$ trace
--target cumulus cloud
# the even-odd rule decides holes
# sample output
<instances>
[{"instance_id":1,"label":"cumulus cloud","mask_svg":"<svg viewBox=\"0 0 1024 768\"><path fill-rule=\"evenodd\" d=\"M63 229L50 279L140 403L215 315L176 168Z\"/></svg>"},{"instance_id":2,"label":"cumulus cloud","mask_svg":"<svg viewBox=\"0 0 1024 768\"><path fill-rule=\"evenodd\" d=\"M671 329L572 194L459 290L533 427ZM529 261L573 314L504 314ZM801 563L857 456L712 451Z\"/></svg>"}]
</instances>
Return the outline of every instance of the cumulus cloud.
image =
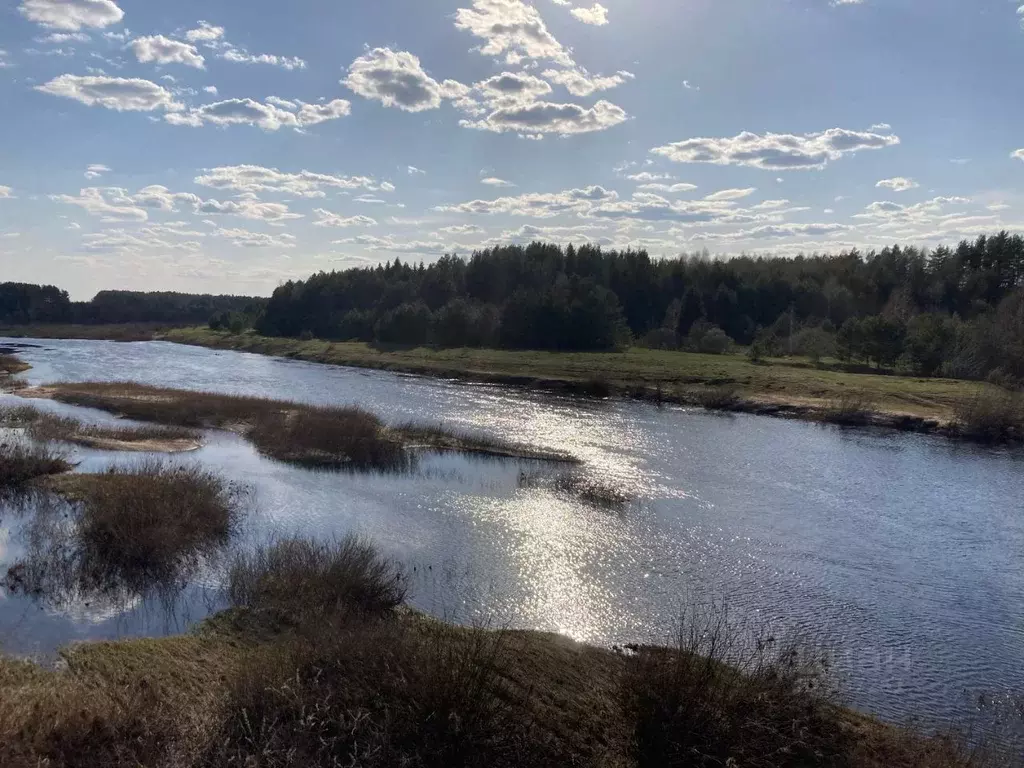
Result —
<instances>
[{"instance_id":1,"label":"cumulus cloud","mask_svg":"<svg viewBox=\"0 0 1024 768\"><path fill-rule=\"evenodd\" d=\"M251 165L240 165L214 168L195 178L194 182L199 185L217 189L254 193L263 191L278 192L308 198L325 198L327 189L349 190L362 188L372 190L378 186L374 180L366 177L343 177L311 172L304 170L298 173L283 172L277 169Z\"/></svg>"},{"instance_id":2,"label":"cumulus cloud","mask_svg":"<svg viewBox=\"0 0 1024 768\"><path fill-rule=\"evenodd\" d=\"M166 64L175 63L199 69L205 69L205 60L193 44L170 39L162 35L139 37L132 41L131 46L139 62L144 63L153 62L159 64Z\"/></svg>"},{"instance_id":3,"label":"cumulus cloud","mask_svg":"<svg viewBox=\"0 0 1024 768\"><path fill-rule=\"evenodd\" d=\"M0 199L9 199L13 197L13 191L11 187L7 186L0 185Z\"/></svg>"},{"instance_id":4,"label":"cumulus cloud","mask_svg":"<svg viewBox=\"0 0 1024 768\"><path fill-rule=\"evenodd\" d=\"M51 195L50 199L56 202L79 206L91 215L100 216L103 222L133 221L140 222L146 221L148 217L146 210L136 204L120 188L101 188L91 187L80 190L79 196L65 195Z\"/></svg>"},{"instance_id":5,"label":"cumulus cloud","mask_svg":"<svg viewBox=\"0 0 1024 768\"><path fill-rule=\"evenodd\" d=\"M375 226L379 223L374 219L367 216L359 215L348 217L344 217L327 210L320 208L313 209L318 218L314 223L315 226L344 228L353 227L362 227Z\"/></svg>"},{"instance_id":6,"label":"cumulus cloud","mask_svg":"<svg viewBox=\"0 0 1024 768\"><path fill-rule=\"evenodd\" d=\"M461 225L454 225L441 228L438 231L450 235L454 235L459 236L463 235L480 234L484 232L484 229L476 225L470 224L463 224Z\"/></svg>"},{"instance_id":7,"label":"cumulus cloud","mask_svg":"<svg viewBox=\"0 0 1024 768\"><path fill-rule=\"evenodd\" d=\"M766 133L762 135L745 132L734 137L714 138L694 138L654 148L650 152L677 162L748 166L768 170L789 170L822 168L830 161L836 160L847 154L870 149L879 149L900 144L900 138L894 135L834 128L823 132L799 135Z\"/></svg>"},{"instance_id":8,"label":"cumulus cloud","mask_svg":"<svg viewBox=\"0 0 1024 768\"><path fill-rule=\"evenodd\" d=\"M213 25L205 21L199 21L197 28L187 31L185 36L187 41L195 43L199 42L204 43L209 43L223 38L225 31L223 27Z\"/></svg>"},{"instance_id":9,"label":"cumulus cloud","mask_svg":"<svg viewBox=\"0 0 1024 768\"><path fill-rule=\"evenodd\" d=\"M52 95L75 100L90 106L98 106L118 111L146 111L163 110L171 112L182 110L183 106L174 100L173 94L168 90L150 81L136 78L127 79L104 76L80 76L64 74L43 85L36 86L36 90Z\"/></svg>"},{"instance_id":10,"label":"cumulus cloud","mask_svg":"<svg viewBox=\"0 0 1024 768\"><path fill-rule=\"evenodd\" d=\"M218 58L234 63L249 64L266 64L283 68L290 71L307 68L307 62L299 57L289 57L270 54L252 54L242 49L231 47L218 55Z\"/></svg>"},{"instance_id":11,"label":"cumulus cloud","mask_svg":"<svg viewBox=\"0 0 1024 768\"><path fill-rule=\"evenodd\" d=\"M124 18L124 13L113 0L24 0L19 8L22 15L29 20L50 28L66 31L76 32L84 27L101 28L120 22Z\"/></svg>"},{"instance_id":12,"label":"cumulus cloud","mask_svg":"<svg viewBox=\"0 0 1024 768\"><path fill-rule=\"evenodd\" d=\"M365 98L379 101L386 107L394 107L411 113L439 108L444 98L458 98L464 96L469 89L454 81L437 82L424 71L418 57L406 51L393 51L389 48L376 48L353 61L342 84Z\"/></svg>"},{"instance_id":13,"label":"cumulus cloud","mask_svg":"<svg viewBox=\"0 0 1024 768\"><path fill-rule=\"evenodd\" d=\"M238 200L220 201L211 199L197 202L195 208L196 214L211 215L232 215L247 219L265 221L271 223L278 223L288 220L303 218L303 214L293 213L286 204L264 202L252 195L247 195Z\"/></svg>"},{"instance_id":14,"label":"cumulus cloud","mask_svg":"<svg viewBox=\"0 0 1024 768\"><path fill-rule=\"evenodd\" d=\"M266 248L271 247L288 249L296 247L296 237L289 234L277 234L257 233L242 229L225 228L215 231L217 236L226 238L231 244L237 247L252 248Z\"/></svg>"},{"instance_id":15,"label":"cumulus cloud","mask_svg":"<svg viewBox=\"0 0 1024 768\"><path fill-rule=\"evenodd\" d=\"M573 95L583 97L589 96L596 92L612 89L636 77L633 73L623 70L611 76L593 76L585 68L576 67L568 70L547 70L543 73L544 77L552 82L564 86Z\"/></svg>"},{"instance_id":16,"label":"cumulus cloud","mask_svg":"<svg viewBox=\"0 0 1024 768\"><path fill-rule=\"evenodd\" d=\"M266 131L276 131L283 127L299 129L349 115L351 111L351 103L340 99L324 104L312 104L296 103L270 97L265 104L251 99L230 99L201 106L184 113L172 113L165 116L166 121L175 125L199 127L207 123L219 126L242 125L256 126ZM286 104L289 108L283 108L280 104Z\"/></svg>"},{"instance_id":17,"label":"cumulus cloud","mask_svg":"<svg viewBox=\"0 0 1024 768\"><path fill-rule=\"evenodd\" d=\"M710 201L726 201L740 199L750 196L757 191L756 188L744 188L740 189L724 189L708 195L704 199Z\"/></svg>"},{"instance_id":18,"label":"cumulus cloud","mask_svg":"<svg viewBox=\"0 0 1024 768\"><path fill-rule=\"evenodd\" d=\"M1024 149L1018 149L1011 154L1011 157L1017 159L1024 161Z\"/></svg>"},{"instance_id":19,"label":"cumulus cloud","mask_svg":"<svg viewBox=\"0 0 1024 768\"><path fill-rule=\"evenodd\" d=\"M605 130L620 124L628 119L626 112L615 104L602 100L589 109L575 104L560 104L542 101L497 109L480 120L464 120L460 122L464 127L495 132L516 132L523 135L536 136L545 134L570 135Z\"/></svg>"},{"instance_id":20,"label":"cumulus cloud","mask_svg":"<svg viewBox=\"0 0 1024 768\"><path fill-rule=\"evenodd\" d=\"M426 175L426 171L419 168L415 166L410 165L406 167L409 175Z\"/></svg>"},{"instance_id":21,"label":"cumulus cloud","mask_svg":"<svg viewBox=\"0 0 1024 768\"><path fill-rule=\"evenodd\" d=\"M173 193L168 188L161 185L152 185L139 190L135 195L128 197L122 194L121 201L145 208L160 210L166 212L177 212L179 203L189 204L195 206L201 202L197 196L189 193Z\"/></svg>"},{"instance_id":22,"label":"cumulus cloud","mask_svg":"<svg viewBox=\"0 0 1024 768\"><path fill-rule=\"evenodd\" d=\"M552 92L551 84L530 74L505 72L475 84L474 88L481 93L486 101L496 107L507 106L523 102L531 102Z\"/></svg>"},{"instance_id":23,"label":"cumulus cloud","mask_svg":"<svg viewBox=\"0 0 1024 768\"><path fill-rule=\"evenodd\" d=\"M496 177L487 177L480 180L480 183L486 185L495 187L508 188L515 187L515 184L506 180Z\"/></svg>"},{"instance_id":24,"label":"cumulus cloud","mask_svg":"<svg viewBox=\"0 0 1024 768\"><path fill-rule=\"evenodd\" d=\"M557 193L530 193L512 197L504 197L493 200L475 200L459 204L438 206L434 209L440 212L483 215L500 214L546 218L566 213L581 212L588 210L597 203L612 202L618 199L617 193L597 185L584 188L568 190Z\"/></svg>"},{"instance_id":25,"label":"cumulus cloud","mask_svg":"<svg viewBox=\"0 0 1024 768\"><path fill-rule=\"evenodd\" d=\"M903 177L895 177L881 180L876 183L876 188L885 188L897 192L905 191L920 187L919 183L911 179Z\"/></svg>"},{"instance_id":26,"label":"cumulus cloud","mask_svg":"<svg viewBox=\"0 0 1024 768\"><path fill-rule=\"evenodd\" d=\"M456 10L455 27L483 40L479 50L484 55L499 57L504 54L506 63L510 65L520 64L524 59L548 59L564 66L572 66L573 62L569 53L549 31L536 8L518 0L474 0L471 7Z\"/></svg>"},{"instance_id":27,"label":"cumulus cloud","mask_svg":"<svg viewBox=\"0 0 1024 768\"><path fill-rule=\"evenodd\" d=\"M581 22L592 25L600 26L608 24L608 9L599 3L595 3L592 8L574 8L570 13Z\"/></svg>"},{"instance_id":28,"label":"cumulus cloud","mask_svg":"<svg viewBox=\"0 0 1024 768\"><path fill-rule=\"evenodd\" d=\"M452 244L438 240L434 241L400 241L390 236L384 237L379 237L368 235L362 235L331 242L340 245L358 245L372 251L380 251L400 253L411 253L429 255L441 255L452 249Z\"/></svg>"},{"instance_id":29,"label":"cumulus cloud","mask_svg":"<svg viewBox=\"0 0 1024 768\"><path fill-rule=\"evenodd\" d=\"M696 185L688 183L682 183L668 184L654 182L656 183L650 183L638 185L637 189L651 192L674 193L679 193L691 191L698 189Z\"/></svg>"},{"instance_id":30,"label":"cumulus cloud","mask_svg":"<svg viewBox=\"0 0 1024 768\"><path fill-rule=\"evenodd\" d=\"M771 224L728 233L702 233L695 236L695 240L731 240L735 241L777 239L798 236L824 236L849 231L851 226L837 223L807 223L803 224L788 223L784 224Z\"/></svg>"}]
</instances>

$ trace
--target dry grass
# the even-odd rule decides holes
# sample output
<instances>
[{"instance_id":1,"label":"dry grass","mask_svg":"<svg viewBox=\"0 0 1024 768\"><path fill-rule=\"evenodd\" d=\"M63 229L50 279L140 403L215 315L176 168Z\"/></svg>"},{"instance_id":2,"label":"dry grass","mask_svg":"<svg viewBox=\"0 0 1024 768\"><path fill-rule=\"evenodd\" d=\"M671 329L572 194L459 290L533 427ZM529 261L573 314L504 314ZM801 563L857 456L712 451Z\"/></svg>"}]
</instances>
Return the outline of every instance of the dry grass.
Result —
<instances>
[{"instance_id":1,"label":"dry grass","mask_svg":"<svg viewBox=\"0 0 1024 768\"><path fill-rule=\"evenodd\" d=\"M77 538L87 570L96 580L110 575L117 581L159 580L173 577L185 562L217 550L228 542L238 525L243 507L244 492L216 475L195 467L176 467L153 460L130 466L116 467L100 475L68 475L57 479L50 486L77 505Z\"/></svg>"},{"instance_id":2,"label":"dry grass","mask_svg":"<svg viewBox=\"0 0 1024 768\"><path fill-rule=\"evenodd\" d=\"M372 545L355 537L350 536L332 544L297 538L286 538L237 556L230 570L228 596L234 606L258 612L267 612L295 623L352 614L379 616L388 614L404 601L406 594L406 580L401 570L381 557Z\"/></svg>"},{"instance_id":3,"label":"dry grass","mask_svg":"<svg viewBox=\"0 0 1024 768\"><path fill-rule=\"evenodd\" d=\"M67 472L72 468L64 456L48 447L19 441L0 442L0 488L5 489L19 488L35 478Z\"/></svg>"},{"instance_id":4,"label":"dry grass","mask_svg":"<svg viewBox=\"0 0 1024 768\"><path fill-rule=\"evenodd\" d=\"M864 426L872 422L875 408L872 402L859 394L846 394L828 401L824 408L819 412L819 417L822 421L843 426Z\"/></svg>"},{"instance_id":5,"label":"dry grass","mask_svg":"<svg viewBox=\"0 0 1024 768\"><path fill-rule=\"evenodd\" d=\"M355 407L320 407L285 401L152 387L133 383L59 383L29 391L26 396L52 398L69 404L95 408L137 420L182 427L237 428L265 455L279 460L319 467L387 470L402 469L410 463L409 448L428 448L507 457L564 461L571 459L561 454L437 427L407 425L392 429L386 426L376 415Z\"/></svg>"},{"instance_id":6,"label":"dry grass","mask_svg":"<svg viewBox=\"0 0 1024 768\"><path fill-rule=\"evenodd\" d=\"M241 589L239 603L257 607L217 620L194 636L78 646L66 654L66 669L56 673L18 662L0 661L0 766L68 766L242 768L415 766L420 768L577 766L592 768L704 767L961 768L1017 764L1009 760L987 762L980 752L965 752L950 738L932 738L886 726L838 707L829 694L821 658L763 636L739 633L716 613L690 615L673 649L637 648L618 653L582 645L554 635L453 627L406 611L391 611L401 593L392 591L396 574L368 544L352 541L327 548L290 539L246 561L233 579ZM254 631L264 608L290 604L308 600L289 623Z\"/></svg>"},{"instance_id":7,"label":"dry grass","mask_svg":"<svg viewBox=\"0 0 1024 768\"><path fill-rule=\"evenodd\" d=\"M734 386L725 385L723 386L701 387L690 390L690 397L692 401L704 408L711 410L735 410L742 400Z\"/></svg>"},{"instance_id":8,"label":"dry grass","mask_svg":"<svg viewBox=\"0 0 1024 768\"><path fill-rule=\"evenodd\" d=\"M40 442L65 442L95 448L116 448L160 451L184 450L198 446L201 441L201 432L181 427L145 426L104 426L84 423L76 419L43 412L30 406L11 406L0 409L0 425L24 428L29 437Z\"/></svg>"},{"instance_id":9,"label":"dry grass","mask_svg":"<svg viewBox=\"0 0 1024 768\"><path fill-rule=\"evenodd\" d=\"M16 356L11 354L0 354L0 374L12 375L26 371L30 369L31 365L25 362Z\"/></svg>"},{"instance_id":10,"label":"dry grass","mask_svg":"<svg viewBox=\"0 0 1024 768\"><path fill-rule=\"evenodd\" d=\"M620 508L628 504L632 499L630 495L614 485L599 479L576 473L564 473L557 476L554 481L554 488L555 492L594 506L609 508Z\"/></svg>"},{"instance_id":11,"label":"dry grass","mask_svg":"<svg viewBox=\"0 0 1024 768\"><path fill-rule=\"evenodd\" d=\"M1005 442L1024 438L1024 396L1017 393L1005 392L978 391L973 397L960 403L955 409L954 414L953 427L960 436L983 442Z\"/></svg>"}]
</instances>

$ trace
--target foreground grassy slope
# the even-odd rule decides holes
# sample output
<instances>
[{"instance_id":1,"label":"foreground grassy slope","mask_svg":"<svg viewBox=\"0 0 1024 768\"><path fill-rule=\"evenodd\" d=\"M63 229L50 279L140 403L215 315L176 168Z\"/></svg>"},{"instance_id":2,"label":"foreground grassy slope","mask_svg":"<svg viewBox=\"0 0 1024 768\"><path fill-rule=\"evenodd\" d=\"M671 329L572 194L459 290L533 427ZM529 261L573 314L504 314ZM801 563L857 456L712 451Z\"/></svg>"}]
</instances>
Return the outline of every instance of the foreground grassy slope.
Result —
<instances>
[{"instance_id":1,"label":"foreground grassy slope","mask_svg":"<svg viewBox=\"0 0 1024 768\"><path fill-rule=\"evenodd\" d=\"M365 343L340 343L264 337L250 333L239 335L199 328L170 330L161 337L171 342L238 350L341 365L518 384L608 386L612 391L660 394L668 399L683 398L694 386L735 387L739 396L771 404L827 407L830 403L850 397L865 401L877 412L918 417L945 422L952 419L955 405L976 395L979 390L996 390L989 385L947 379L925 379L864 373L852 373L816 367L806 362L775 360L755 365L740 355L707 355L635 348L619 353L571 353L476 349L380 349Z\"/></svg>"},{"instance_id":2,"label":"foreground grassy slope","mask_svg":"<svg viewBox=\"0 0 1024 768\"><path fill-rule=\"evenodd\" d=\"M345 633L349 656L317 658L348 685L323 699L308 700L314 680L287 677L289 653L279 638L237 629L244 621L217 619L192 636L81 645L64 651L65 668L58 672L21 662L0 660L0 763L10 768L37 766L387 765L369 754L358 755L360 737L376 745L380 732L368 730L378 724L389 729L390 747L408 756L418 750L407 738L434 739L433 751L421 751L409 765L591 766L604 768L719 764L698 753L669 763L655 762L636 740L636 725L623 706L623 685L631 662L624 656L542 633L485 633L481 630L458 630L411 617L395 625L365 624ZM745 761L743 765L772 766L824 765L857 768L947 768L976 765L945 740L932 740L837 709L826 717L822 759L801 757L802 739L823 735L795 733L783 739L794 749ZM443 677L413 682L402 678L366 680L364 663L385 663L397 675L403 658L377 659L377 648L390 648L398 636L403 650L412 642L425 656L445 663ZM307 730L320 743L343 744L357 754L337 754L338 763L328 763L302 739ZM325 708L350 705L337 722L324 722ZM487 699L488 722L471 722L482 696ZM426 703L449 714L442 723L421 710ZM286 742L306 760L295 764L280 749ZM389 719L427 716L412 734L405 732L414 725ZM418 695L414 701L404 699L411 684ZM786 723L760 722L759 727L779 727ZM697 734L680 732L674 738L688 738Z\"/></svg>"}]
</instances>

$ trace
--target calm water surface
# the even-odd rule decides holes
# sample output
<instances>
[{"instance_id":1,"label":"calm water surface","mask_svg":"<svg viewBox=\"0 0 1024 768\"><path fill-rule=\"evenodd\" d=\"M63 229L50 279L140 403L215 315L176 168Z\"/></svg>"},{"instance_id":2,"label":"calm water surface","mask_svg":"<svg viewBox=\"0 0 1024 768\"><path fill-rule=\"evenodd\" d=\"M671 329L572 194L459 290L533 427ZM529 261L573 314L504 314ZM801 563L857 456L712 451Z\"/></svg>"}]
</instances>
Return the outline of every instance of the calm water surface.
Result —
<instances>
[{"instance_id":1,"label":"calm water surface","mask_svg":"<svg viewBox=\"0 0 1024 768\"><path fill-rule=\"evenodd\" d=\"M597 402L158 343L40 341L21 355L35 367L24 376L33 384L64 380L132 380L158 385L334 404L359 404L392 421L435 421L572 452L584 461L584 472L630 491L637 500L622 510L597 509L520 482L520 474L546 470L543 465L441 456L426 457L416 471L405 475L315 473L267 461L236 436L210 432L205 448L178 461L199 461L252 488L252 511L244 536L257 542L276 532L332 537L354 531L370 536L389 554L415 568L416 605L458 620L552 630L598 644L665 639L683 607L696 602L728 603L731 615L809 637L833 649L851 704L889 718L945 721L970 717L972 698L982 691L996 696L1024 692L1024 455L1020 452L957 445L943 439L893 433L852 431L754 416L728 416L628 402ZM0 645L8 652L45 655L70 641L178 632L220 606L221 567L213 562L191 577L182 597L169 606L160 600L73 595L43 603L0 593ZM0 571L24 555L29 537L24 516L8 509L0 522ZM75 454L85 471L133 459L93 450ZM51 403L42 406L100 422L111 417Z\"/></svg>"}]
</instances>

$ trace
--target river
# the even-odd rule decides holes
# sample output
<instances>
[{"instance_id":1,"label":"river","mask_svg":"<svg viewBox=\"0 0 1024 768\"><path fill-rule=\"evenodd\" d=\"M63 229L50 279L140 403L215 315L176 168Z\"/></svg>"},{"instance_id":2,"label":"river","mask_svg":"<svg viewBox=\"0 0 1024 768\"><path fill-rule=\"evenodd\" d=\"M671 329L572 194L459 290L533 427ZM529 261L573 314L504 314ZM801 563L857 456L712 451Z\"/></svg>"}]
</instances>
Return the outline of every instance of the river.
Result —
<instances>
[{"instance_id":1,"label":"river","mask_svg":"<svg viewBox=\"0 0 1024 768\"><path fill-rule=\"evenodd\" d=\"M1024 690L1024 453L959 444L938 437L847 429L756 416L726 415L626 401L581 400L486 385L475 385L167 344L42 340L20 354L33 368L23 376L30 382L131 380L164 386L281 398L324 404L359 404L390 421L429 420L571 452L584 462L582 471L627 490L635 500L621 509L602 509L558 494L547 486L521 482L542 465L433 455L406 475L313 472L268 461L235 435L211 432L202 450L174 460L200 462L251 488L251 512L244 537L255 542L280 533L333 537L353 531L373 538L385 552L414 569L414 604L451 620L556 631L595 645L665 640L686 607L713 602L741 622L769 625L775 634L797 635L831 650L849 704L892 720L931 723L969 720L977 695L1006 696ZM111 601L83 595L57 604L0 592L0 646L7 652L45 657L71 641L177 633L222 606L220 566L212 563L188 583L172 607L157 598ZM0 521L0 571L25 554L22 518L8 510ZM123 455L81 450L74 453L82 472L133 459ZM106 415L42 401L41 406L100 422Z\"/></svg>"}]
</instances>

